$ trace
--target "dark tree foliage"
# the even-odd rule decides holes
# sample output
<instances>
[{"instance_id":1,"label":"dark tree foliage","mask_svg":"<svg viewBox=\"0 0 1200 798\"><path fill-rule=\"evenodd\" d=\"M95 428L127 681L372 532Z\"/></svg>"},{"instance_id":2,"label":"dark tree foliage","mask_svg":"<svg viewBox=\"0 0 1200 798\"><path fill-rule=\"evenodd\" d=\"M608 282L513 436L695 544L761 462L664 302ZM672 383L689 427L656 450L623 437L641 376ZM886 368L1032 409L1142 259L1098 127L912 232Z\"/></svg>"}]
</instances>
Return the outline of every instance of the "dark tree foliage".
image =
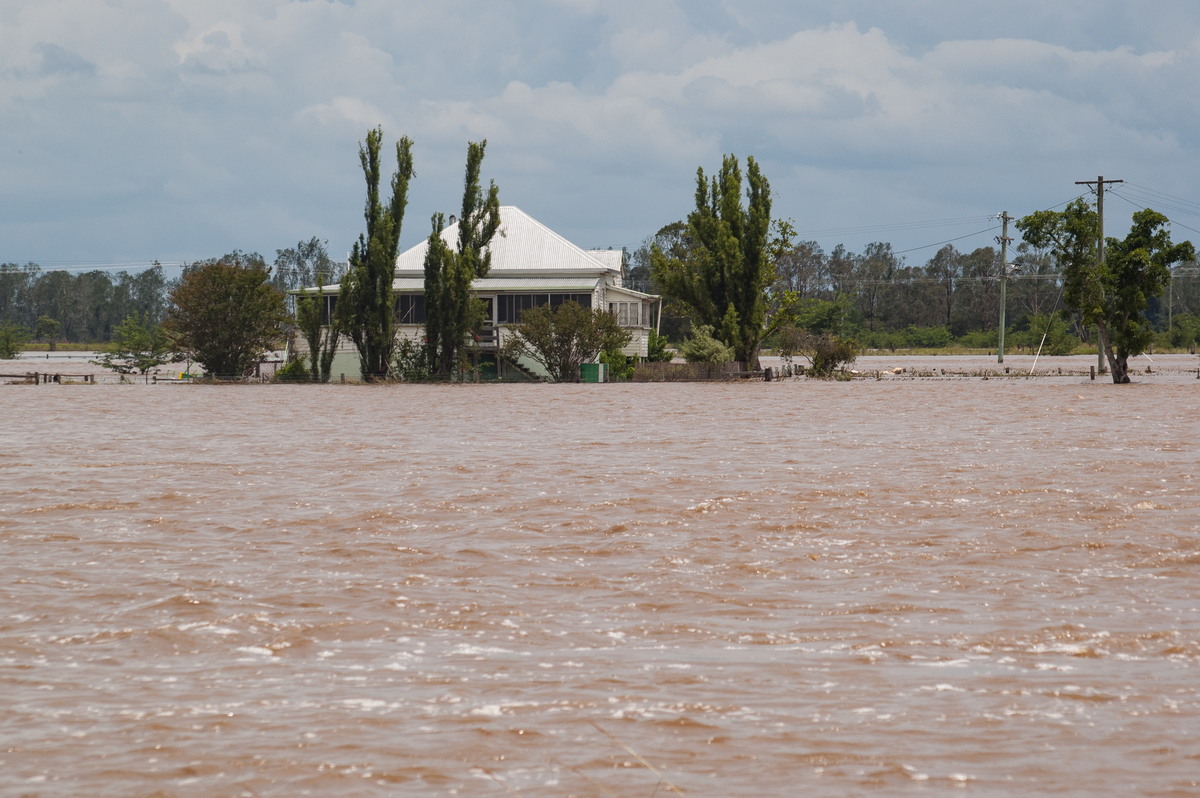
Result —
<instances>
[{"instance_id":1,"label":"dark tree foliage","mask_svg":"<svg viewBox=\"0 0 1200 798\"><path fill-rule=\"evenodd\" d=\"M499 231L500 221L498 188L493 181L485 195L479 178L487 142L470 142L468 146L461 214L458 220L456 247L452 248L442 239L446 219L442 213L434 214L424 269L426 313L426 361L435 376L446 380L462 367L471 335L479 330L483 319L483 304L471 295L472 282L489 274L491 261L490 242Z\"/></svg>"},{"instance_id":2,"label":"dark tree foliage","mask_svg":"<svg viewBox=\"0 0 1200 798\"><path fill-rule=\"evenodd\" d=\"M208 374L215 377L236 377L250 374L263 355L281 342L288 319L282 293L269 283L269 271L259 255L235 253L188 267L170 295L170 305L164 327L176 349L202 365Z\"/></svg>"},{"instance_id":3,"label":"dark tree foliage","mask_svg":"<svg viewBox=\"0 0 1200 798\"><path fill-rule=\"evenodd\" d=\"M411 140L404 136L396 145L397 169L391 180L391 196L386 204L381 202L379 187L381 172L380 150L383 136L381 128L368 131L366 143L359 146L360 161L367 184L367 197L364 213L366 231L353 246L347 271L342 280L337 308L337 323L353 340L360 356L360 371L365 382L386 377L395 343L394 335L393 280L399 239L406 207L409 184L414 175Z\"/></svg>"},{"instance_id":4,"label":"dark tree foliage","mask_svg":"<svg viewBox=\"0 0 1200 798\"><path fill-rule=\"evenodd\" d=\"M697 171L696 208L688 217L688 233L697 246L684 258L675 258L656 248L652 253L652 269L655 281L667 295L685 305L694 324L713 327L717 338L731 347L740 362L756 368L760 344L768 331L765 326L769 301L768 290L775 278L774 263L770 245L771 201L769 184L753 157L747 158L746 205L742 202L743 176L737 157L725 156L720 172L709 181L701 168Z\"/></svg>"}]
</instances>

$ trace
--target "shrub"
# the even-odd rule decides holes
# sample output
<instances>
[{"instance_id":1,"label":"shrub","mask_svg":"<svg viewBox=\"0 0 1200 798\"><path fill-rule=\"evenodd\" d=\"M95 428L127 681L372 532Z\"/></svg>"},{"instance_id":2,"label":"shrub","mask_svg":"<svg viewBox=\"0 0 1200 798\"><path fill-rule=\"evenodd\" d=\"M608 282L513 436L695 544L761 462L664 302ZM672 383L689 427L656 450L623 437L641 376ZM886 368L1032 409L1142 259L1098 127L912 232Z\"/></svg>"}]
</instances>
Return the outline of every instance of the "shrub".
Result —
<instances>
[{"instance_id":1,"label":"shrub","mask_svg":"<svg viewBox=\"0 0 1200 798\"><path fill-rule=\"evenodd\" d=\"M628 381L633 372L636 360L626 356L620 348L604 350L599 357L600 362L606 365L607 376L605 381L614 382Z\"/></svg>"},{"instance_id":2,"label":"shrub","mask_svg":"<svg viewBox=\"0 0 1200 798\"><path fill-rule=\"evenodd\" d=\"M953 340L953 336L949 329L943 326L919 327L909 325L905 331L905 341L910 348L943 348L949 346Z\"/></svg>"},{"instance_id":3,"label":"shrub","mask_svg":"<svg viewBox=\"0 0 1200 798\"><path fill-rule=\"evenodd\" d=\"M305 362L307 356L301 355L294 358L281 368L276 371L273 379L277 382L308 382L312 381L311 375L310 371Z\"/></svg>"},{"instance_id":4,"label":"shrub","mask_svg":"<svg viewBox=\"0 0 1200 798\"><path fill-rule=\"evenodd\" d=\"M692 336L684 341L680 348L680 352L687 361L693 363L726 363L734 361L735 355L732 349L712 336L712 326L700 326L695 329Z\"/></svg>"}]
</instances>

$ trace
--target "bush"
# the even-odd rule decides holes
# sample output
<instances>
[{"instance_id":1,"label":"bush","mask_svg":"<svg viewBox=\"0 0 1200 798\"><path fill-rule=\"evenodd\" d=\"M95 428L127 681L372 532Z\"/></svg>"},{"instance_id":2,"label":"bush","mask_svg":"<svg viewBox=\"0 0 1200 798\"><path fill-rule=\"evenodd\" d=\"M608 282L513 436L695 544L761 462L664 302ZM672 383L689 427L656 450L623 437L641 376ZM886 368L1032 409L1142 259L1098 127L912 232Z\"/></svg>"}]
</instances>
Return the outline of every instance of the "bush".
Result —
<instances>
[{"instance_id":1,"label":"bush","mask_svg":"<svg viewBox=\"0 0 1200 798\"><path fill-rule=\"evenodd\" d=\"M628 381L633 372L636 359L627 357L620 348L603 350L599 358L600 362L606 365L607 376L605 381L614 382Z\"/></svg>"},{"instance_id":2,"label":"bush","mask_svg":"<svg viewBox=\"0 0 1200 798\"><path fill-rule=\"evenodd\" d=\"M712 326L700 326L694 330L693 336L685 340L679 350L688 363L726 363L733 362L735 358L734 350L712 336Z\"/></svg>"},{"instance_id":3,"label":"bush","mask_svg":"<svg viewBox=\"0 0 1200 798\"><path fill-rule=\"evenodd\" d=\"M934 349L947 347L953 342L953 336L949 329L943 326L929 327L918 327L910 325L906 329L904 333L905 342L909 348L929 348Z\"/></svg>"},{"instance_id":4,"label":"bush","mask_svg":"<svg viewBox=\"0 0 1200 798\"><path fill-rule=\"evenodd\" d=\"M975 349L985 349L996 348L998 345L998 332L995 330L978 330L968 332L959 337L957 343L964 348Z\"/></svg>"},{"instance_id":5,"label":"bush","mask_svg":"<svg viewBox=\"0 0 1200 798\"><path fill-rule=\"evenodd\" d=\"M856 341L828 334L810 337L804 352L811 362L810 372L814 377L829 378L855 361L859 353L859 347Z\"/></svg>"},{"instance_id":6,"label":"bush","mask_svg":"<svg viewBox=\"0 0 1200 798\"><path fill-rule=\"evenodd\" d=\"M399 339L394 349L389 374L390 379L406 382L416 382L429 381L431 378L426 347L421 345L414 339L406 336Z\"/></svg>"},{"instance_id":7,"label":"bush","mask_svg":"<svg viewBox=\"0 0 1200 798\"><path fill-rule=\"evenodd\" d=\"M795 354L806 358L810 364L808 371L813 377L828 378L834 376L835 372L854 362L862 349L856 341L827 333L818 334L796 327L789 326L781 329L778 338L780 355L785 362L790 362Z\"/></svg>"},{"instance_id":8,"label":"bush","mask_svg":"<svg viewBox=\"0 0 1200 798\"><path fill-rule=\"evenodd\" d=\"M311 382L311 373L305 362L305 356L301 355L294 358L281 368L277 370L273 378L275 382Z\"/></svg>"},{"instance_id":9,"label":"bush","mask_svg":"<svg viewBox=\"0 0 1200 798\"><path fill-rule=\"evenodd\" d=\"M668 338L654 330L650 330L648 340L647 361L652 362L670 362L673 354L667 351L668 343Z\"/></svg>"}]
</instances>

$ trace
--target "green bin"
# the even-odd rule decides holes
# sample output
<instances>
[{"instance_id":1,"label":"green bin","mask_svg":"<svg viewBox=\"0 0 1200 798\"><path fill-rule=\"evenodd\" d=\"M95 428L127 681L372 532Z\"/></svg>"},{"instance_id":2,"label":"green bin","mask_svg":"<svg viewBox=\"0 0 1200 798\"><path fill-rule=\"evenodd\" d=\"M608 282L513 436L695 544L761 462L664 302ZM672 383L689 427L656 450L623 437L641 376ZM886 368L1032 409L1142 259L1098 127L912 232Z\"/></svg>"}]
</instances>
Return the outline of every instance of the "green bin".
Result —
<instances>
[{"instance_id":1,"label":"green bin","mask_svg":"<svg viewBox=\"0 0 1200 798\"><path fill-rule=\"evenodd\" d=\"M600 363L585 363L581 365L581 381L587 383L600 383L605 381L605 374L606 364Z\"/></svg>"}]
</instances>

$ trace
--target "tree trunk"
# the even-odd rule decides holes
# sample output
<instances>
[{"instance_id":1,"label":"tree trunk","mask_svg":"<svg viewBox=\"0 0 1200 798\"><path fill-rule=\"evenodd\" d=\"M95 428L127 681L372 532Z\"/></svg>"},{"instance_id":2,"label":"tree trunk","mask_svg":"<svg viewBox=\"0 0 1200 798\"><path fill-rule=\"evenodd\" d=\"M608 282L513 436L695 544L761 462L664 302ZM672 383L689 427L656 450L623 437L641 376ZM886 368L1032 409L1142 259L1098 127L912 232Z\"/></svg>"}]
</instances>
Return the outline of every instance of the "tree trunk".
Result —
<instances>
[{"instance_id":1,"label":"tree trunk","mask_svg":"<svg viewBox=\"0 0 1200 798\"><path fill-rule=\"evenodd\" d=\"M1121 352L1114 351L1109 338L1107 327L1102 320L1097 322L1097 332L1098 342L1108 363L1114 384L1126 384L1130 383L1128 371L1128 355Z\"/></svg>"}]
</instances>

